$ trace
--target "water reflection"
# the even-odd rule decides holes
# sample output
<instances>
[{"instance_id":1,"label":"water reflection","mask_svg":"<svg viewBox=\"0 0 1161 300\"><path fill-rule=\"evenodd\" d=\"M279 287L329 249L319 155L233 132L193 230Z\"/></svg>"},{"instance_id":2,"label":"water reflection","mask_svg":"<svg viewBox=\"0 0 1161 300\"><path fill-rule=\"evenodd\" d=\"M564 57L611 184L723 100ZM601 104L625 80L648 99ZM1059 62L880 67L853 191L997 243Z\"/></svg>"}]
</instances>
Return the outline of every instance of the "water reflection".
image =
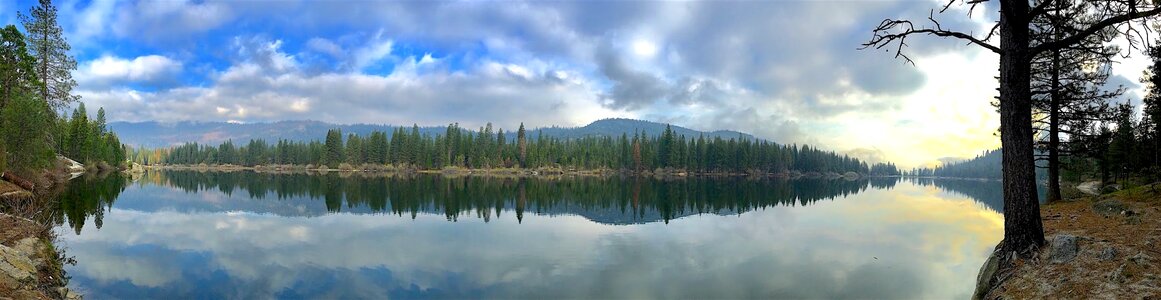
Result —
<instances>
[{"instance_id":1,"label":"water reflection","mask_svg":"<svg viewBox=\"0 0 1161 300\"><path fill-rule=\"evenodd\" d=\"M121 177L93 178L62 199L62 223L76 233L64 235L69 252L80 262L69 270L74 284L95 298L481 298L966 298L982 258L1000 237L1002 221L996 211L968 197L976 192L946 192L946 186L916 184L892 179L788 181L690 179L681 182L603 178L536 180L481 178L321 176L238 173L153 172L133 184ZM987 188L956 185L967 190Z\"/></svg>"}]
</instances>

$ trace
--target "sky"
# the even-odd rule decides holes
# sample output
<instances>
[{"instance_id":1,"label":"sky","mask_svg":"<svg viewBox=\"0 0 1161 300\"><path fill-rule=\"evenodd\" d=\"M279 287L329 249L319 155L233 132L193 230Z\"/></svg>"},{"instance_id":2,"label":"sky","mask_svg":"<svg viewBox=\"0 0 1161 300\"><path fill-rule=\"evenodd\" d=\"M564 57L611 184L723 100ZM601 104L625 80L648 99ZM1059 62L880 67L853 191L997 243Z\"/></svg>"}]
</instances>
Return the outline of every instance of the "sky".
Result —
<instances>
[{"instance_id":1,"label":"sky","mask_svg":"<svg viewBox=\"0 0 1161 300\"><path fill-rule=\"evenodd\" d=\"M471 129L490 122L500 127L582 126L599 119L621 117L663 122L701 130L732 129L781 143L811 144L874 162L891 161L903 167L931 166L945 160L968 158L998 146L998 116L990 103L995 96L998 56L958 41L916 37L904 49L915 62L913 66L882 49L858 50L882 19L902 17L923 20L943 3L931 0L737 1L308 1L286 0L224 1L139 1L82 0L57 2L59 19L78 62L76 93L91 111L104 106L110 121L200 121L267 122L283 120L315 120L327 122L435 126L457 123ZM944 28L983 33L994 23L995 8L984 6L971 13L964 7L957 6L938 16ZM1138 55L1114 66L1114 82L1126 84L1130 98L1139 99L1144 92L1137 82L1145 63ZM17 24L16 12L34 6L31 0L0 0L0 22Z\"/></svg>"}]
</instances>

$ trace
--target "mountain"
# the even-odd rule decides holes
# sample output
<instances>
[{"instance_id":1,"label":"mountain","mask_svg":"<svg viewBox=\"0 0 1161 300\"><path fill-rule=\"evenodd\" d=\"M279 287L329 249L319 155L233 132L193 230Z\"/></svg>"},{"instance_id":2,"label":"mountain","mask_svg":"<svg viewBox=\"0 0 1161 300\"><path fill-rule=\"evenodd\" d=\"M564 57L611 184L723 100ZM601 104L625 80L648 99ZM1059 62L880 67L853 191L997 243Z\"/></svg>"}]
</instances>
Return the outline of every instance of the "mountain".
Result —
<instances>
[{"instance_id":1,"label":"mountain","mask_svg":"<svg viewBox=\"0 0 1161 300\"><path fill-rule=\"evenodd\" d=\"M374 131L384 131L390 136L396 126L365 124L339 125L316 121L281 121L269 123L184 122L171 123L153 122L114 122L109 124L109 128L116 133L123 143L134 146L157 147L174 146L189 142L196 142L206 144L218 144L227 140L246 141L253 139L264 139L268 141L283 139L301 141L322 140L329 129L340 128L345 133L354 133L365 137ZM666 124L647 121L627 119L603 119L582 127L548 127L528 130L530 138L535 138L538 133L546 137L553 137L565 139L589 136L619 136L623 133L632 136L634 131L644 131L647 135L654 136L660 135L664 131ZM709 132L704 132L677 126L672 126L676 134L692 138L704 134L706 138L720 137L724 139L734 138L755 139L751 135L735 131L721 130ZM432 126L420 128L421 134L433 135L446 133L446 126ZM508 133L516 132L516 128L503 128ZM508 138L514 140L517 135L509 133ZM464 128L472 130L477 128Z\"/></svg>"},{"instance_id":2,"label":"mountain","mask_svg":"<svg viewBox=\"0 0 1161 300\"><path fill-rule=\"evenodd\" d=\"M957 178L1002 179L1002 154L1001 149L994 149L985 151L979 155L971 159L946 162L942 165L933 169L918 169L912 170L910 175L919 176L929 176L949 178ZM1038 180L1044 180L1047 178L1046 169L1038 167L1035 172ZM1045 155L1042 151L1037 150L1037 155Z\"/></svg>"}]
</instances>

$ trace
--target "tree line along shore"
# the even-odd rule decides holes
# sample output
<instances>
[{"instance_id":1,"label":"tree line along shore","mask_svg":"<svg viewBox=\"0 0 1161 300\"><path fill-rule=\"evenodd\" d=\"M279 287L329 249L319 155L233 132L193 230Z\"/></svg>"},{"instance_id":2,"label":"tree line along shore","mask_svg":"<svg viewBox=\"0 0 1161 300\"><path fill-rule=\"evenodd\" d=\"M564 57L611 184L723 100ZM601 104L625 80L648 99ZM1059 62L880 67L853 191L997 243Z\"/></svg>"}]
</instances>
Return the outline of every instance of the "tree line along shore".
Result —
<instances>
[{"instance_id":1,"label":"tree line along shore","mask_svg":"<svg viewBox=\"0 0 1161 300\"><path fill-rule=\"evenodd\" d=\"M176 166L212 169L303 170L339 170L468 173L472 172L573 173L667 174L676 175L839 175L879 176L898 175L898 169L891 163L869 164L858 159L809 146L787 145L757 139L688 137L674 133L669 125L661 135L651 136L638 132L619 136L591 136L568 139L541 136L530 137L521 125L512 137L502 129L494 131L490 124L474 132L452 124L446 128L445 134L421 135L416 125L409 130L401 127L390 133L376 131L366 136L351 134L344 136L340 129L331 129L323 140L307 142L280 140L272 144L258 138L238 146L231 140L215 145L189 143L174 147L154 149L138 148L128 149L128 157L134 163L150 166Z\"/></svg>"}]
</instances>

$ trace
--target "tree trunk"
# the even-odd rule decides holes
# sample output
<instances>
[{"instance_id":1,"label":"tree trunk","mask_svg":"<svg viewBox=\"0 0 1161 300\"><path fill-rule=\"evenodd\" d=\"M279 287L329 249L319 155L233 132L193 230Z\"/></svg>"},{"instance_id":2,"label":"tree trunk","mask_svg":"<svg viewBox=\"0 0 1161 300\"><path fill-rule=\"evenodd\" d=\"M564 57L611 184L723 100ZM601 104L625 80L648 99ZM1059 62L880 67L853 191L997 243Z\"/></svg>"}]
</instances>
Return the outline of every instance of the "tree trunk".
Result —
<instances>
[{"instance_id":1,"label":"tree trunk","mask_svg":"<svg viewBox=\"0 0 1161 300\"><path fill-rule=\"evenodd\" d=\"M1050 103L1048 157L1048 172L1047 194L1046 201L1051 202L1058 201L1062 199L1060 188L1060 162L1059 151L1060 143L1059 139L1060 129L1059 117L1061 106L1059 86L1060 60L1060 50L1054 50L1053 53Z\"/></svg>"},{"instance_id":2,"label":"tree trunk","mask_svg":"<svg viewBox=\"0 0 1161 300\"><path fill-rule=\"evenodd\" d=\"M1056 49L1052 51L1051 80L1051 88L1049 110L1049 133L1048 156L1048 177L1046 201L1051 202L1058 201L1062 199L1060 188L1060 160L1059 151L1060 143L1059 139L1060 131L1060 123L1059 116L1061 108L1061 95L1059 77L1060 73L1061 49ZM1058 21L1053 21L1053 41L1057 41L1061 39L1061 30ZM1060 19L1061 4L1059 1L1055 3L1057 20Z\"/></svg>"},{"instance_id":3,"label":"tree trunk","mask_svg":"<svg viewBox=\"0 0 1161 300\"><path fill-rule=\"evenodd\" d=\"M1029 30L1029 2L1022 0L1005 0L1001 2L1000 25L1001 36L1000 79L1000 101L1003 185L1005 230L1002 250L1019 252L1044 245L1044 236L1036 190L1031 113Z\"/></svg>"}]
</instances>

